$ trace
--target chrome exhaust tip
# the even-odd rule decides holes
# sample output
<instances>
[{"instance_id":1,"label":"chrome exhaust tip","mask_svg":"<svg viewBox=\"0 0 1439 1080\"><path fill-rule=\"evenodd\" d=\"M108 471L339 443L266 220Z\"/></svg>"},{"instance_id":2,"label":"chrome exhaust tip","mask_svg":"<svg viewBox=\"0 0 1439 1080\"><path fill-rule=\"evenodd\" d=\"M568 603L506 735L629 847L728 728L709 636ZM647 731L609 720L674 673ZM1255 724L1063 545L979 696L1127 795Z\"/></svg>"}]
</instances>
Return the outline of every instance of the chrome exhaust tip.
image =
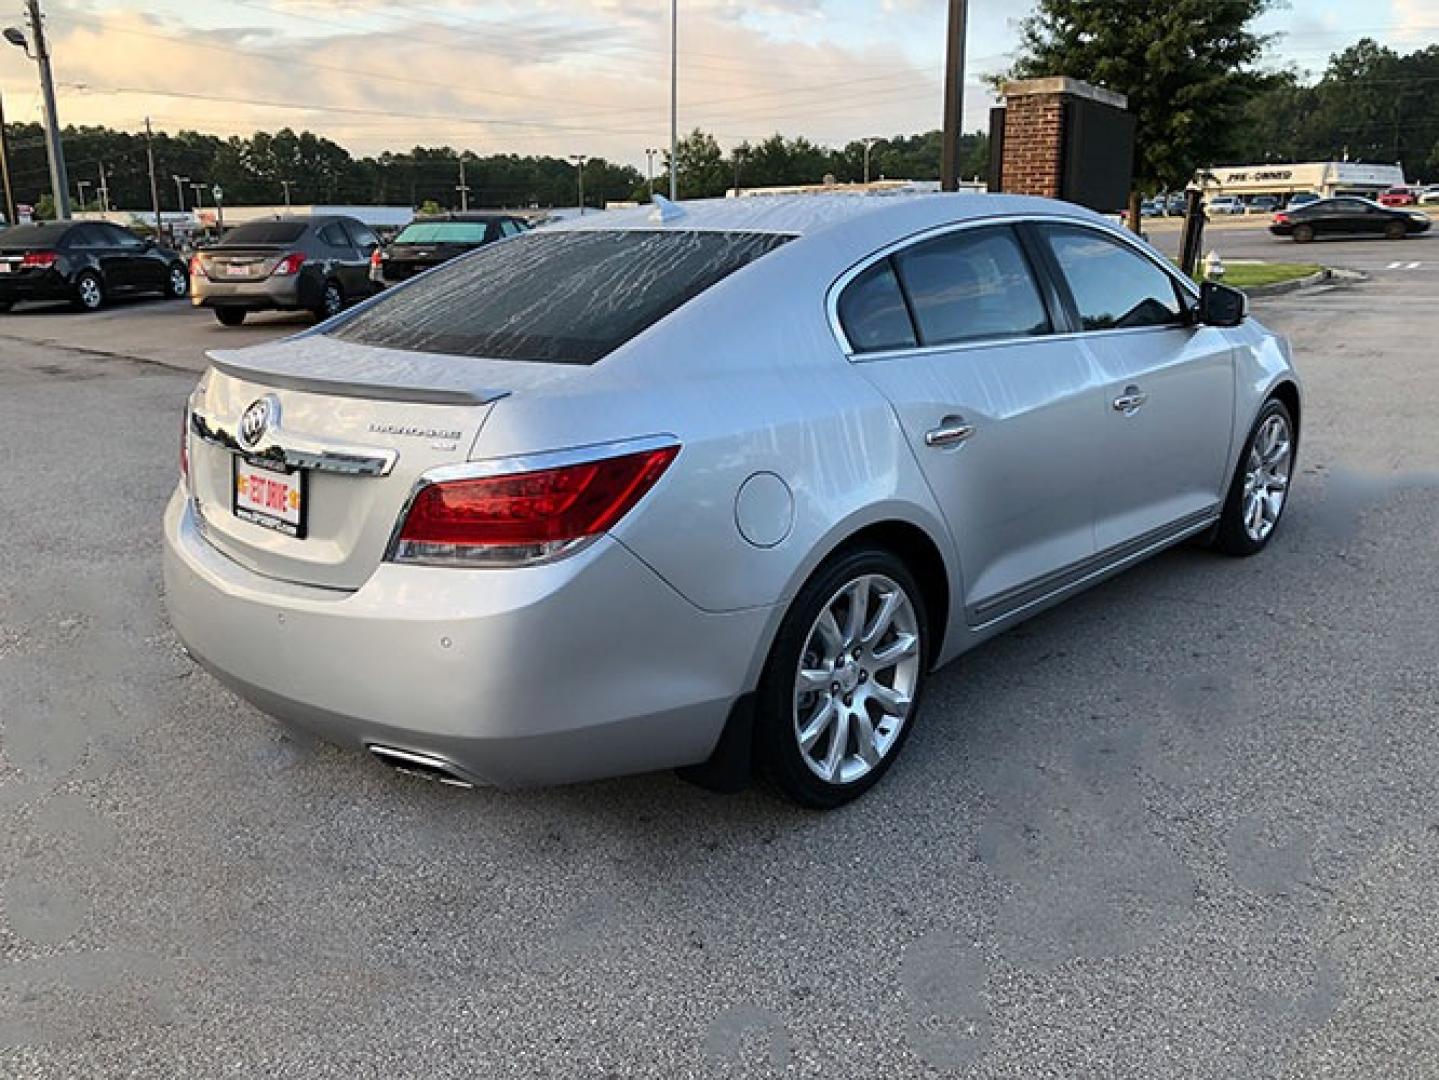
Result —
<instances>
[{"instance_id":1,"label":"chrome exhaust tip","mask_svg":"<svg viewBox=\"0 0 1439 1080\"><path fill-rule=\"evenodd\" d=\"M380 762L399 772L432 780L448 785L468 789L476 787L473 782L459 773L454 766L440 758L377 744L368 744L367 749Z\"/></svg>"}]
</instances>

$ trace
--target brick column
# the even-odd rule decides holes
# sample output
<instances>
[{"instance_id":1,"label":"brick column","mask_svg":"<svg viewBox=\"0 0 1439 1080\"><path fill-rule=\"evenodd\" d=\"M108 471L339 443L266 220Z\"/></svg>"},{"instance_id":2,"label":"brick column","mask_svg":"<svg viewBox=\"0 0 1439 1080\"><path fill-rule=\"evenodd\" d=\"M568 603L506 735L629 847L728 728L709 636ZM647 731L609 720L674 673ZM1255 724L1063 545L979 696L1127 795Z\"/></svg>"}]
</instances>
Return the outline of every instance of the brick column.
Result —
<instances>
[{"instance_id":1,"label":"brick column","mask_svg":"<svg viewBox=\"0 0 1439 1080\"><path fill-rule=\"evenodd\" d=\"M1001 160L1002 191L1009 193L1058 198L1063 196L1066 108L1067 100L1082 98L1123 109L1127 103L1126 97L1071 78L1061 76L1010 82L1003 87L1004 111Z\"/></svg>"}]
</instances>

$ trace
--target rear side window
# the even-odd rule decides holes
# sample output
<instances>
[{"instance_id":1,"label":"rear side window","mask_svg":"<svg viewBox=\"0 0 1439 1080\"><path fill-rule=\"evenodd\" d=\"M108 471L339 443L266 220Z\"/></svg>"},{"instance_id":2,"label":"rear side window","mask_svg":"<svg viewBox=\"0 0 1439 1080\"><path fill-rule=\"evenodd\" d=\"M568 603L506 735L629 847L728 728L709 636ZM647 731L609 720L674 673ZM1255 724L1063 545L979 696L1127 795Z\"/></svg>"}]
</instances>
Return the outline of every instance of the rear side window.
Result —
<instances>
[{"instance_id":1,"label":"rear side window","mask_svg":"<svg viewBox=\"0 0 1439 1080\"><path fill-rule=\"evenodd\" d=\"M318 238L326 245L337 248L348 248L352 246L352 242L340 222L334 221L320 228L317 232Z\"/></svg>"},{"instance_id":2,"label":"rear side window","mask_svg":"<svg viewBox=\"0 0 1439 1080\"><path fill-rule=\"evenodd\" d=\"M440 221L411 223L395 239L395 243L401 244L466 243L479 244L485 242L490 225L488 221Z\"/></svg>"},{"instance_id":3,"label":"rear side window","mask_svg":"<svg viewBox=\"0 0 1439 1080\"><path fill-rule=\"evenodd\" d=\"M591 364L734 272L785 243L789 236L747 233L579 230L525 234L508 243L490 245L449 263L382 298L338 327L332 336L360 344L462 356L578 364Z\"/></svg>"},{"instance_id":4,"label":"rear side window","mask_svg":"<svg viewBox=\"0 0 1439 1080\"><path fill-rule=\"evenodd\" d=\"M289 244L299 240L306 230L306 224L301 222L261 221L243 224L227 234L221 242L221 246L234 246L258 244Z\"/></svg>"},{"instance_id":5,"label":"rear side window","mask_svg":"<svg viewBox=\"0 0 1439 1080\"><path fill-rule=\"evenodd\" d=\"M908 311L890 260L884 259L866 269L846 287L838 302L838 315L846 337L854 351L860 353L914 347L917 343Z\"/></svg>"},{"instance_id":6,"label":"rear side window","mask_svg":"<svg viewBox=\"0 0 1439 1080\"><path fill-rule=\"evenodd\" d=\"M917 244L894 255L898 273L914 313L920 344L927 346L1046 334L1051 330L1048 314L1017 237L1009 227L962 230Z\"/></svg>"},{"instance_id":7,"label":"rear side window","mask_svg":"<svg viewBox=\"0 0 1439 1080\"><path fill-rule=\"evenodd\" d=\"M1043 231L1066 281L1077 308L1082 329L1087 331L1182 324L1186 319L1172 278L1155 264L1126 245L1094 230L1067 226L1043 226Z\"/></svg>"}]
</instances>

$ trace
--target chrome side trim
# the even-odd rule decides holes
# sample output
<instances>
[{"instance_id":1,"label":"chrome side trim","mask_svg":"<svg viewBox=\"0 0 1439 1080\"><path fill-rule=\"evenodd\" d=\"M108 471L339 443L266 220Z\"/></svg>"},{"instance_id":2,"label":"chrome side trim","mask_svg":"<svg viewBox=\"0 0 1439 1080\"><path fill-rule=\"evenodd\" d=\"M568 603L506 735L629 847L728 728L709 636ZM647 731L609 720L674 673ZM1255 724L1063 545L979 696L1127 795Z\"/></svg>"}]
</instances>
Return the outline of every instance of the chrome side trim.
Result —
<instances>
[{"instance_id":1,"label":"chrome side trim","mask_svg":"<svg viewBox=\"0 0 1439 1080\"><path fill-rule=\"evenodd\" d=\"M267 430L254 447L248 449L242 446L235 432L193 408L190 414L190 430L198 439L232 452L277 461L289 467L346 475L383 476L390 474L399 459L399 453L392 448L372 447L330 440L321 441L276 425Z\"/></svg>"},{"instance_id":2,"label":"chrome side trim","mask_svg":"<svg viewBox=\"0 0 1439 1080\"><path fill-rule=\"evenodd\" d=\"M1219 505L1215 504L1065 567L1005 591L978 604L966 607L967 620L973 629L982 629L1129 563L1137 561L1209 526L1219 518Z\"/></svg>"},{"instance_id":3,"label":"chrome side trim","mask_svg":"<svg viewBox=\"0 0 1439 1080\"><path fill-rule=\"evenodd\" d=\"M849 268L831 284L826 295L826 311L831 330L846 358L857 363L999 346L1021 342L1062 340L1120 334L1130 335L1191 328L1181 324L1031 335L1014 335L967 342L857 353L847 338L838 314L838 300L849 283L875 263L911 246L951 233L992 226L1026 223L1052 223L1088 229L1125 244L1164 272L1196 304L1200 293L1193 282L1174 271L1157 251L1122 228L1082 218L1056 214L1009 214L967 220L933 227L895 241L873 252Z\"/></svg>"}]
</instances>

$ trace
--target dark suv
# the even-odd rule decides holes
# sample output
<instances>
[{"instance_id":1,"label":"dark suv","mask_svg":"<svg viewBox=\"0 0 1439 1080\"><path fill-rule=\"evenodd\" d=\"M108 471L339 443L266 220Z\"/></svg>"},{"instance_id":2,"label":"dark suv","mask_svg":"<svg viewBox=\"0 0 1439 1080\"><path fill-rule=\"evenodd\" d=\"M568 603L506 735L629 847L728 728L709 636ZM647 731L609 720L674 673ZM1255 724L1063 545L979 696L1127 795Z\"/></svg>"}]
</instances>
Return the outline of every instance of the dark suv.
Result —
<instances>
[{"instance_id":1,"label":"dark suv","mask_svg":"<svg viewBox=\"0 0 1439 1080\"><path fill-rule=\"evenodd\" d=\"M193 305L212 308L221 324L240 325L248 312L262 310L309 310L319 319L329 318L353 302L379 291L369 274L370 257L379 247L378 237L356 218L337 215L283 217L249 222L232 230L218 244L198 252L189 263Z\"/></svg>"},{"instance_id":2,"label":"dark suv","mask_svg":"<svg viewBox=\"0 0 1439 1080\"><path fill-rule=\"evenodd\" d=\"M524 219L514 215L498 213L454 213L416 219L403 229L388 246L373 260L372 277L382 278L385 283L397 283L481 246L522 233L530 227Z\"/></svg>"},{"instance_id":3,"label":"dark suv","mask_svg":"<svg viewBox=\"0 0 1439 1080\"><path fill-rule=\"evenodd\" d=\"M30 300L67 300L84 311L98 310L110 296L148 292L183 298L187 289L185 265L179 254L107 222L60 221L18 225L0 233L0 311L9 310L15 303Z\"/></svg>"}]
</instances>

